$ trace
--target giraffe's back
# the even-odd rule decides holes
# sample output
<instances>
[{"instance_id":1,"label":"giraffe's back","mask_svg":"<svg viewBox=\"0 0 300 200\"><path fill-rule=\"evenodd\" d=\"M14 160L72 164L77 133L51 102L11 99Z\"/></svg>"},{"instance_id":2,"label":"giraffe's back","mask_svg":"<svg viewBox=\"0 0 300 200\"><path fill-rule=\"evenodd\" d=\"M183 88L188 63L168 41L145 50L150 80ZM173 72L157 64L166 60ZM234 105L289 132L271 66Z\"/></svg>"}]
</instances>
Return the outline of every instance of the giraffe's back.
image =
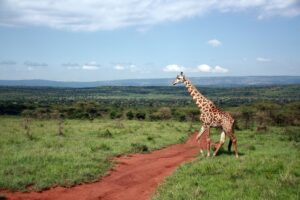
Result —
<instances>
[{"instance_id":1,"label":"giraffe's back","mask_svg":"<svg viewBox=\"0 0 300 200\"><path fill-rule=\"evenodd\" d=\"M227 112L226 112L219 110L215 105L207 110L205 110L201 113L200 118L200 120L205 124L214 127L227 127L232 126L232 125L234 122L234 120L232 116Z\"/></svg>"}]
</instances>

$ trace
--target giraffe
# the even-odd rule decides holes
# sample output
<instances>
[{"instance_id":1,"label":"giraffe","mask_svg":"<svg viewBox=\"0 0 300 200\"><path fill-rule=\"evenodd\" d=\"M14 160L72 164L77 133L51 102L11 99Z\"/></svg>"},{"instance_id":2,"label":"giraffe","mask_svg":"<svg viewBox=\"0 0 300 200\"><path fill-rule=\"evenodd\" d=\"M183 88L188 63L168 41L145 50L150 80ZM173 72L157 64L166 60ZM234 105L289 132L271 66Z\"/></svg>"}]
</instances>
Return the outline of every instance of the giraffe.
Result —
<instances>
[{"instance_id":1,"label":"giraffe","mask_svg":"<svg viewBox=\"0 0 300 200\"><path fill-rule=\"evenodd\" d=\"M210 127L221 127L222 129L220 140L212 156L216 156L219 150L225 141L225 135L231 139L228 146L228 150L230 153L232 142L234 145L235 155L238 159L237 139L234 133L234 127L233 129L234 120L232 116L228 113L222 111L215 106L213 102L200 93L195 86L193 86L192 82L186 78L182 71L176 78L172 85L175 85L180 83L184 83L188 91L192 97L200 111L200 121L202 122L202 126L200 131L196 138L198 141L203 133L206 131L208 132L207 137L207 150L208 148L207 157L211 156L210 155L211 140L210 137ZM201 153L203 152L201 148Z\"/></svg>"}]
</instances>

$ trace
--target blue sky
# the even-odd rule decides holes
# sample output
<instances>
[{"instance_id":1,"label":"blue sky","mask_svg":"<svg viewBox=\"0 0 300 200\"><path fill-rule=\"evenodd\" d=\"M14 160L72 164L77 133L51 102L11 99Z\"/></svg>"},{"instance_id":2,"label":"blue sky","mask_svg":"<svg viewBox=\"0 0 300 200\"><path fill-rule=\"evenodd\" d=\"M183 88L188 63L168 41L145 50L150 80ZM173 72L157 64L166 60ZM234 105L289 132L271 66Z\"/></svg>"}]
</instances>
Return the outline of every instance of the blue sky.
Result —
<instances>
[{"instance_id":1,"label":"blue sky","mask_svg":"<svg viewBox=\"0 0 300 200\"><path fill-rule=\"evenodd\" d=\"M296 0L252 0L234 1L170 0L115 0L105 1L89 0L80 2L76 1L45 0L41 1L27 0L1 0L0 5L0 79L12 80L21 79L41 79L71 81L87 81L141 78L155 78L174 77L180 71L184 71L189 77L212 76L284 75L300 75L300 3Z\"/></svg>"}]
</instances>

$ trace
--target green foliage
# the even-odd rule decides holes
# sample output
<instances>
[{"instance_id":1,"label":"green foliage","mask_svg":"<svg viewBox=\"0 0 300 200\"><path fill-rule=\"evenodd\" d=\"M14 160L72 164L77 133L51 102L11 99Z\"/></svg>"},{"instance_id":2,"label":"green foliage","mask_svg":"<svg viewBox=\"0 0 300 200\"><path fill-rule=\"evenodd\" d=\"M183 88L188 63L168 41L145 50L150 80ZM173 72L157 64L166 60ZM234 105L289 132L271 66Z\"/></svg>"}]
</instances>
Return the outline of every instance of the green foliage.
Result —
<instances>
[{"instance_id":1,"label":"green foliage","mask_svg":"<svg viewBox=\"0 0 300 200\"><path fill-rule=\"evenodd\" d=\"M146 113L142 111L140 111L136 113L136 118L139 120L145 120L146 118Z\"/></svg>"},{"instance_id":2,"label":"green foliage","mask_svg":"<svg viewBox=\"0 0 300 200\"><path fill-rule=\"evenodd\" d=\"M161 120L161 116L159 112L154 112L149 115L149 119L152 121L157 121Z\"/></svg>"},{"instance_id":3,"label":"green foliage","mask_svg":"<svg viewBox=\"0 0 300 200\"><path fill-rule=\"evenodd\" d=\"M300 127L286 127L285 130L284 128L282 133L285 137L287 139L290 141L293 141L299 143L300 141Z\"/></svg>"},{"instance_id":4,"label":"green foliage","mask_svg":"<svg viewBox=\"0 0 300 200\"><path fill-rule=\"evenodd\" d=\"M122 113L116 111L112 111L110 114L110 119L117 119L122 117Z\"/></svg>"},{"instance_id":5,"label":"green foliage","mask_svg":"<svg viewBox=\"0 0 300 200\"><path fill-rule=\"evenodd\" d=\"M126 115L128 120L132 120L134 118L134 114L131 110L127 112Z\"/></svg>"},{"instance_id":6,"label":"green foliage","mask_svg":"<svg viewBox=\"0 0 300 200\"><path fill-rule=\"evenodd\" d=\"M92 120L98 117L109 114L113 110L127 108L132 109L159 108L155 111L162 107L179 108L195 107L194 103L185 88L181 87L114 87L82 88L59 88L37 87L0 87L0 115L6 114L11 115L20 115L23 110L33 110L36 117L49 118L49 113L55 110L66 113L66 118L77 119L83 118ZM295 102L295 106L299 108L300 94L300 85L289 85L287 86L271 86L249 87L225 87L220 88L212 87L198 87L202 93L221 107L231 107L269 101L282 105ZM299 109L294 109L292 115L299 116Z\"/></svg>"},{"instance_id":7,"label":"green foliage","mask_svg":"<svg viewBox=\"0 0 300 200\"><path fill-rule=\"evenodd\" d=\"M158 111L160 115L160 118L164 120L167 120L172 118L172 116L171 109L168 107L163 107L158 110Z\"/></svg>"}]
</instances>

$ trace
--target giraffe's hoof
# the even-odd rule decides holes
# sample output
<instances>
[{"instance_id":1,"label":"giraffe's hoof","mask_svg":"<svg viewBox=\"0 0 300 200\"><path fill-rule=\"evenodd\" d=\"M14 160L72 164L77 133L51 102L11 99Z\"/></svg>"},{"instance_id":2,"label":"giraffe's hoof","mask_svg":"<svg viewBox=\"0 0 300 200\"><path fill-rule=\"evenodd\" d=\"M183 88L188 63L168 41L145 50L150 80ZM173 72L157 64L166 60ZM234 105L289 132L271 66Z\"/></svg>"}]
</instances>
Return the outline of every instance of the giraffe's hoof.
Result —
<instances>
[{"instance_id":1,"label":"giraffe's hoof","mask_svg":"<svg viewBox=\"0 0 300 200\"><path fill-rule=\"evenodd\" d=\"M239 158L238 154L236 154L235 157L238 158Z\"/></svg>"}]
</instances>

